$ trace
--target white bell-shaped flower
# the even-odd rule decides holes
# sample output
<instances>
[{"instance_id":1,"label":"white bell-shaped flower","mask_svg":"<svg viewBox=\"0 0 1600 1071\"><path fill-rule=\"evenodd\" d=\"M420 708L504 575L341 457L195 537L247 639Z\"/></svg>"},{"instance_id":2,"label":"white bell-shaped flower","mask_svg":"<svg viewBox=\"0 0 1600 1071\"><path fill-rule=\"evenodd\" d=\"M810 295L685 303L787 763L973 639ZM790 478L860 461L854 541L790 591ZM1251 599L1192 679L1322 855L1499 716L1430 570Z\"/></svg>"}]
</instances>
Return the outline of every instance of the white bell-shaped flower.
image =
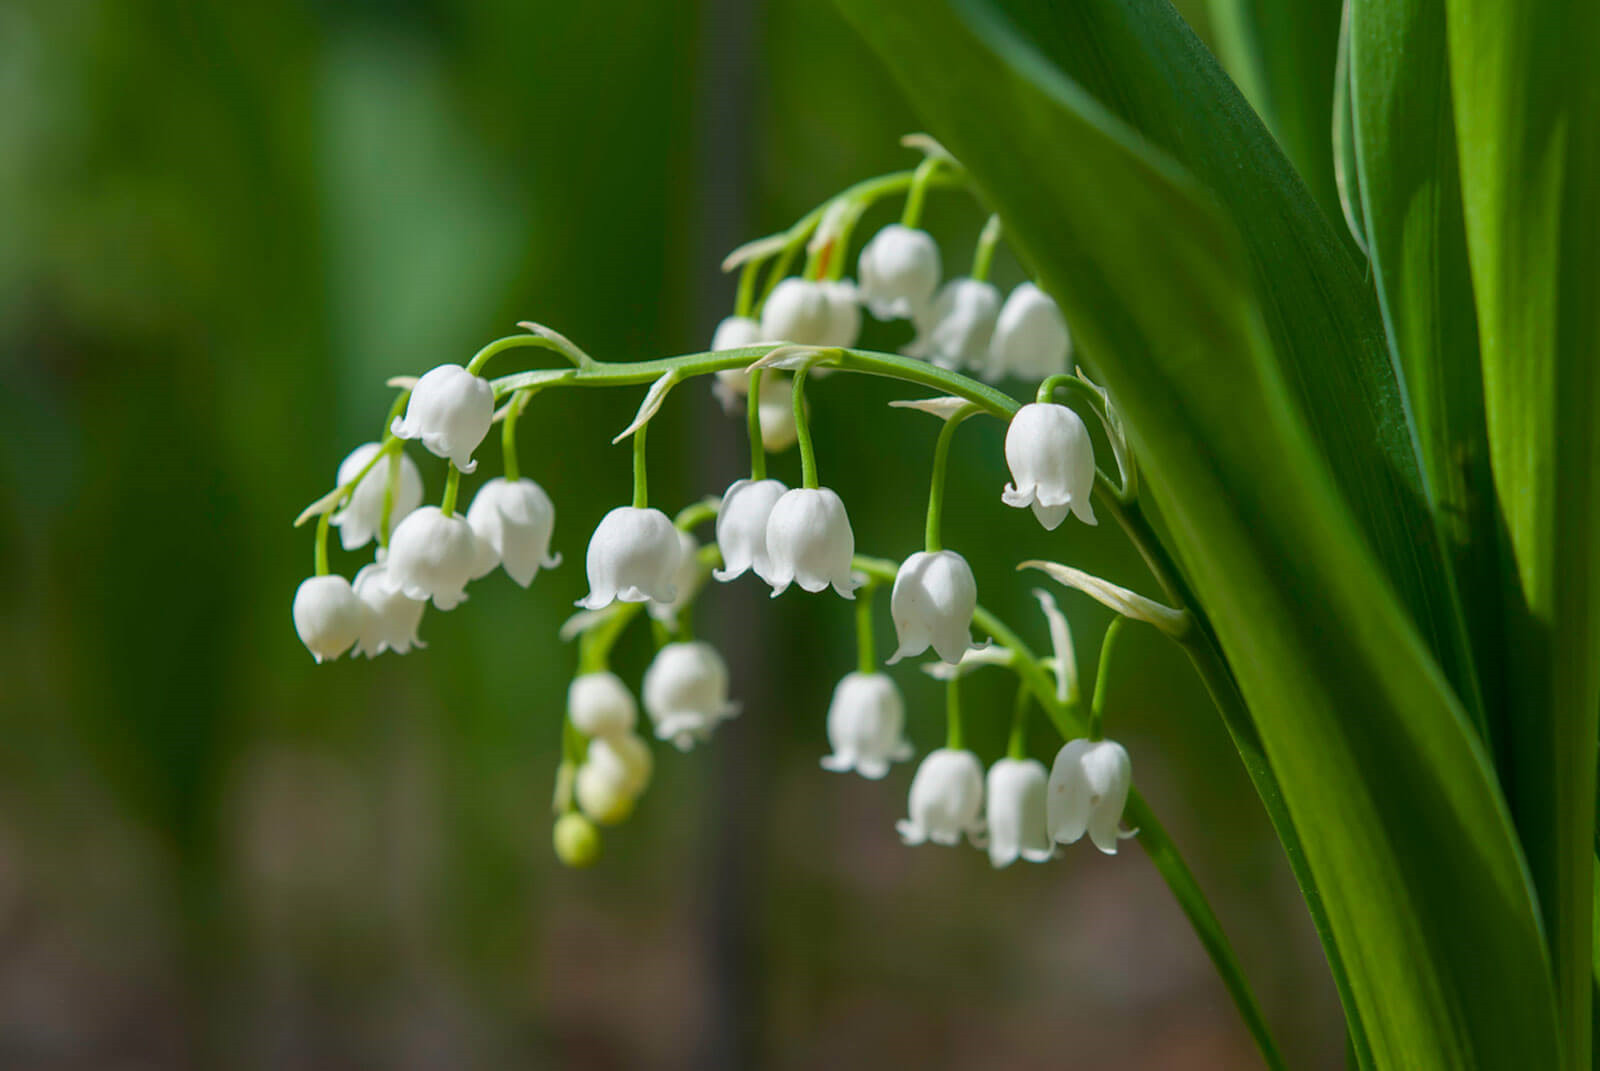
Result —
<instances>
[{"instance_id":1,"label":"white bell-shaped flower","mask_svg":"<svg viewBox=\"0 0 1600 1071\"><path fill-rule=\"evenodd\" d=\"M478 557L473 574L474 578L486 575L498 564L503 565L507 574L520 586L527 588L541 568L552 568L560 564L561 556L549 550L555 518L554 506L547 493L534 481L524 478L513 480L497 477L486 482L475 495L466 515L478 542Z\"/></svg>"},{"instance_id":2,"label":"white bell-shaped flower","mask_svg":"<svg viewBox=\"0 0 1600 1071\"><path fill-rule=\"evenodd\" d=\"M486 379L472 374L459 365L445 363L424 374L413 389L404 417L394 419L391 432L401 439L420 439L429 451L442 458L448 458L462 473L472 473L477 466L470 456L487 434L492 422L494 403L493 389Z\"/></svg>"},{"instance_id":3,"label":"white bell-shaped flower","mask_svg":"<svg viewBox=\"0 0 1600 1071\"><path fill-rule=\"evenodd\" d=\"M930 752L921 763L913 778L909 794L909 817L897 823L897 830L906 845L919 845L929 840L941 845L956 845L963 835L976 839L981 837L983 829L981 813L983 803L984 773L976 756L971 751L942 748Z\"/></svg>"},{"instance_id":4,"label":"white bell-shaped flower","mask_svg":"<svg viewBox=\"0 0 1600 1071\"><path fill-rule=\"evenodd\" d=\"M716 537L724 564L712 574L720 581L729 581L752 569L759 578L770 582L770 561L767 551L767 528L770 515L778 500L788 489L781 481L774 479L753 480L741 479L732 483L724 494L716 522Z\"/></svg>"},{"instance_id":5,"label":"white bell-shaped flower","mask_svg":"<svg viewBox=\"0 0 1600 1071\"><path fill-rule=\"evenodd\" d=\"M395 589L415 600L431 600L439 610L450 610L466 599L464 587L472 577L478 559L477 540L469 523L458 513L447 517L437 506L424 506L407 516L394 531L386 560L387 582Z\"/></svg>"},{"instance_id":6,"label":"white bell-shaped flower","mask_svg":"<svg viewBox=\"0 0 1600 1071\"><path fill-rule=\"evenodd\" d=\"M653 756L647 743L635 733L626 732L610 736L598 737L589 742L584 765L600 767L620 782L624 791L636 798L647 788L653 772Z\"/></svg>"},{"instance_id":7,"label":"white bell-shaped flower","mask_svg":"<svg viewBox=\"0 0 1600 1071\"><path fill-rule=\"evenodd\" d=\"M567 698L568 717L575 729L591 738L603 738L632 732L637 722L637 706L630 690L618 676L608 671L582 673L573 679L569 686Z\"/></svg>"},{"instance_id":8,"label":"white bell-shaped flower","mask_svg":"<svg viewBox=\"0 0 1600 1071\"><path fill-rule=\"evenodd\" d=\"M668 643L658 651L643 679L644 705L654 724L657 738L670 741L681 751L688 751L697 740L708 739L717 724L738 714L739 706L728 699L728 670L720 654L710 645L701 641Z\"/></svg>"},{"instance_id":9,"label":"white bell-shaped flower","mask_svg":"<svg viewBox=\"0 0 1600 1071\"><path fill-rule=\"evenodd\" d=\"M699 544L690 533L679 530L680 552L677 568L672 581L677 595L669 602L651 602L647 604L647 611L651 617L672 629L677 629L679 612L693 600L703 579L698 558Z\"/></svg>"},{"instance_id":10,"label":"white bell-shaped flower","mask_svg":"<svg viewBox=\"0 0 1600 1071\"><path fill-rule=\"evenodd\" d=\"M1047 773L1043 764L1033 759L1003 758L989 768L986 780L986 828L988 853L993 866L997 868L1008 866L1020 857L1031 862L1045 862L1053 856L1054 848L1047 826Z\"/></svg>"},{"instance_id":11,"label":"white bell-shaped flower","mask_svg":"<svg viewBox=\"0 0 1600 1071\"><path fill-rule=\"evenodd\" d=\"M764 341L795 343L805 345L828 345L830 336L837 328L835 307L837 303L825 283L793 277L782 280L767 297L761 313L760 334Z\"/></svg>"},{"instance_id":12,"label":"white bell-shaped flower","mask_svg":"<svg viewBox=\"0 0 1600 1071\"><path fill-rule=\"evenodd\" d=\"M850 572L855 546L853 532L843 503L835 492L826 488L810 489L800 488L787 491L775 503L769 516L766 537L770 574L766 578L772 586L774 598L794 583L809 592L818 592L831 585L843 598L853 598L858 583Z\"/></svg>"},{"instance_id":13,"label":"white bell-shaped flower","mask_svg":"<svg viewBox=\"0 0 1600 1071\"><path fill-rule=\"evenodd\" d=\"M927 232L892 223L878 232L861 250L858 265L860 299L879 320L914 318L922 313L931 301L942 274L940 255L936 242Z\"/></svg>"},{"instance_id":14,"label":"white bell-shaped flower","mask_svg":"<svg viewBox=\"0 0 1600 1071\"><path fill-rule=\"evenodd\" d=\"M856 344L861 330L862 321L858 290L849 280L834 280L821 283L827 303L829 325L822 345L850 348ZM827 369L817 368L812 374L823 373Z\"/></svg>"},{"instance_id":15,"label":"white bell-shaped flower","mask_svg":"<svg viewBox=\"0 0 1600 1071\"><path fill-rule=\"evenodd\" d=\"M992 284L968 278L957 278L943 285L930 309L917 321L918 337L902 351L908 356L924 359L946 369L983 369L987 364L989 345L1000 309L1000 294Z\"/></svg>"},{"instance_id":16,"label":"white bell-shaped flower","mask_svg":"<svg viewBox=\"0 0 1600 1071\"><path fill-rule=\"evenodd\" d=\"M586 762L579 767L573 784L575 801L582 812L597 825L618 825L631 815L636 801L635 795L629 791L625 776L613 767Z\"/></svg>"},{"instance_id":17,"label":"white bell-shaped flower","mask_svg":"<svg viewBox=\"0 0 1600 1071\"><path fill-rule=\"evenodd\" d=\"M1118 840L1135 835L1118 828L1131 786L1131 762L1125 749L1114 741L1079 738L1064 744L1055 758L1048 782L1048 826L1051 839L1062 844L1073 844L1087 832L1095 846L1107 854L1116 854Z\"/></svg>"},{"instance_id":18,"label":"white bell-shaped flower","mask_svg":"<svg viewBox=\"0 0 1600 1071\"><path fill-rule=\"evenodd\" d=\"M385 458L373 466L355 487L345 507L331 518L331 524L340 529L341 544L345 550L356 550L376 537L381 523L390 462ZM390 513L390 529L422 503L423 485L417 465L402 452L398 461L399 471ZM340 463L335 483L342 486L356 477L380 449L380 443L368 442L357 447Z\"/></svg>"},{"instance_id":19,"label":"white bell-shaped flower","mask_svg":"<svg viewBox=\"0 0 1600 1071\"><path fill-rule=\"evenodd\" d=\"M382 556L379 561L365 566L357 573L353 585L355 593L364 605L366 613L361 635L356 647L357 653L373 658L387 650L403 655L413 647L426 647L417 634L426 603L409 597L395 588L389 577L386 556Z\"/></svg>"},{"instance_id":20,"label":"white bell-shaped flower","mask_svg":"<svg viewBox=\"0 0 1600 1071\"><path fill-rule=\"evenodd\" d=\"M1082 419L1070 408L1050 403L1032 403L1022 406L1013 417L1007 431L1004 452L1014 481L1003 490L1002 501L1016 508L1032 507L1034 515L1048 531L1057 528L1069 511L1086 524L1097 524L1090 501L1096 474L1092 440Z\"/></svg>"},{"instance_id":21,"label":"white bell-shaped flower","mask_svg":"<svg viewBox=\"0 0 1600 1071\"><path fill-rule=\"evenodd\" d=\"M792 381L789 377L778 375L769 370L762 376L758 406L758 415L763 445L768 452L779 453L787 450L796 443L798 435L793 406Z\"/></svg>"},{"instance_id":22,"label":"white bell-shaped flower","mask_svg":"<svg viewBox=\"0 0 1600 1071\"><path fill-rule=\"evenodd\" d=\"M891 615L900 644L888 664L920 654L931 646L943 662L957 664L972 645L970 627L977 603L976 583L969 565L963 556L953 551L919 552L908 557L897 572L891 595Z\"/></svg>"},{"instance_id":23,"label":"white bell-shaped flower","mask_svg":"<svg viewBox=\"0 0 1600 1071\"><path fill-rule=\"evenodd\" d=\"M335 574L309 577L298 586L293 602L292 615L297 633L318 664L338 658L359 640L364 624L365 610L347 578Z\"/></svg>"},{"instance_id":24,"label":"white bell-shaped flower","mask_svg":"<svg viewBox=\"0 0 1600 1071\"><path fill-rule=\"evenodd\" d=\"M996 379L1008 374L1022 378L1039 380L1067 371L1071 345L1067 325L1056 302L1031 282L1024 282L1011 292L999 314L990 344L987 378Z\"/></svg>"},{"instance_id":25,"label":"white bell-shaped flower","mask_svg":"<svg viewBox=\"0 0 1600 1071\"><path fill-rule=\"evenodd\" d=\"M711 345L713 351L742 348L758 344L762 337L760 321L748 316L729 316L721 321L716 328ZM748 394L749 374L743 367L721 370L715 373L715 393L724 408L731 412L738 408L740 400Z\"/></svg>"},{"instance_id":26,"label":"white bell-shaped flower","mask_svg":"<svg viewBox=\"0 0 1600 1071\"><path fill-rule=\"evenodd\" d=\"M615 601L670 603L677 595L673 581L679 564L681 545L678 531L662 511L649 508L619 507L610 511L597 526L588 546L586 568L591 593L577 604L591 610L601 609Z\"/></svg>"},{"instance_id":27,"label":"white bell-shaped flower","mask_svg":"<svg viewBox=\"0 0 1600 1071\"><path fill-rule=\"evenodd\" d=\"M833 772L855 772L866 778L876 780L886 775L892 762L904 761L912 756L912 747L904 733L905 710L901 693L891 678L881 672L857 672L848 673L835 688L827 715L826 732L833 753L820 759L822 767Z\"/></svg>"}]
</instances>

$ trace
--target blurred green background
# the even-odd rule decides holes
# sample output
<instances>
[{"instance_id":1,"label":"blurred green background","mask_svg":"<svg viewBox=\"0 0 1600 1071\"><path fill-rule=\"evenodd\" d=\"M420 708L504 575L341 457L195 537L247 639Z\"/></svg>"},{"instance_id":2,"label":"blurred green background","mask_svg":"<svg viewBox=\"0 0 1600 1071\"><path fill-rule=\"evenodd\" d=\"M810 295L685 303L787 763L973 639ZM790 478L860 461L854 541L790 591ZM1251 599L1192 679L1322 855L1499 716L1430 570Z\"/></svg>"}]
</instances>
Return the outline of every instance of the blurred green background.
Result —
<instances>
[{"instance_id":1,"label":"blurred green background","mask_svg":"<svg viewBox=\"0 0 1600 1071\"><path fill-rule=\"evenodd\" d=\"M425 618L426 652L316 667L293 635L288 605L313 551L289 520L325 490L348 448L375 435L390 397L383 378L460 360L525 317L555 326L604 359L633 359L701 349L733 296L716 263L738 241L776 229L850 181L915 161L896 141L917 124L879 64L828 6L802 0L258 3L14 0L0 7L0 419L0 843L0 1064L8 1068L1007 1067L1233 1068L1257 1065L1250 1042L1179 912L1136 845L1108 860L1082 844L1054 863L993 872L978 851L901 847L894 832L912 767L876 784L821 771L827 695L854 661L850 608L831 597L768 599L752 578L708 592L696 623L728 653L745 714L687 757L659 749L656 783L593 871L564 871L549 851L549 802L572 651L554 633L579 595L586 534L628 491L628 454L608 440L631 416L639 391L541 396L521 426L522 465L558 503L556 545L568 562L524 592L496 572L460 611ZM1342 1064L1338 1009L1302 903L1222 728L1183 659L1152 633L1131 631L1121 654L1108 723L1223 917L1294 1066ZM812 390L820 471L848 502L861 551L895 558L919 548L933 419L887 409L893 384L835 377ZM972 560L984 598L1042 648L1045 628L1016 560L1053 556L1140 588L1147 579L1112 525L1042 532L1027 514L1000 506L1002 428L981 420L961 432L944 539ZM741 433L699 386L675 393L652 435L652 498L669 509L726 486L747 459ZM990 670L967 689L976 747L989 760L1002 752L1011 685ZM940 194L929 213L953 270L964 269L979 221L969 202ZM911 668L899 671L919 749L942 742L941 688ZM1088 671L1108 615L1081 596L1061 591ZM636 680L648 654L643 632L625 641L618 669ZM1058 743L1038 724L1032 749L1047 762ZM868 341L896 347L896 329L874 326ZM424 460L430 496L443 486L437 461Z\"/></svg>"}]
</instances>

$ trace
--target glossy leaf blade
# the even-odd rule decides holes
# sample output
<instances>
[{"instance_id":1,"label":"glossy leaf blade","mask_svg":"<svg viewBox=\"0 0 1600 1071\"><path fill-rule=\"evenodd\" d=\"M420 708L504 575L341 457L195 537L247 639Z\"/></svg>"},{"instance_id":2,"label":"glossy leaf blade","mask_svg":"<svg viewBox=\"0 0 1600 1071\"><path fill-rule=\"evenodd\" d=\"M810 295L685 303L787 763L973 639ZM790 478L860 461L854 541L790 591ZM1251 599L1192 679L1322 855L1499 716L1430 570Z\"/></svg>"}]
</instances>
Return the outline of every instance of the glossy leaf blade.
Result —
<instances>
[{"instance_id":1,"label":"glossy leaf blade","mask_svg":"<svg viewBox=\"0 0 1600 1071\"><path fill-rule=\"evenodd\" d=\"M1376 1067L1547 1067L1555 1051L1553 1002L1538 922L1509 820L1477 736L1357 532L1284 381L1255 293L1252 266L1231 225L1188 176L1049 63L1008 24L974 5L902 0L845 0L844 6L898 77L929 128L962 159L1046 287L1057 296L1122 411L1177 550L1244 691L1293 822L1330 930L1329 955L1341 977L1356 1035ZM1017 145L1029 145L1028 166L1017 166Z\"/></svg>"}]
</instances>

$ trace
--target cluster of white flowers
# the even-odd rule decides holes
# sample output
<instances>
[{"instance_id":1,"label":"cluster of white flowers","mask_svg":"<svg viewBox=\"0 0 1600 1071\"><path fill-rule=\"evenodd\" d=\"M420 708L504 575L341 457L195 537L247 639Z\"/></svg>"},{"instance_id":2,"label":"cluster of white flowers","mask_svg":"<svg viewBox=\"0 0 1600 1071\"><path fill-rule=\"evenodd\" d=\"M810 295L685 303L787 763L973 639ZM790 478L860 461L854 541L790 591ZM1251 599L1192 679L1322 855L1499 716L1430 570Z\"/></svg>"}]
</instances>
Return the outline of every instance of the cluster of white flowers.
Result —
<instances>
[{"instance_id":1,"label":"cluster of white flowers","mask_svg":"<svg viewBox=\"0 0 1600 1071\"><path fill-rule=\"evenodd\" d=\"M571 724L588 739L583 761L577 768L572 791L577 805L588 818L600 825L614 825L626 819L649 783L653 770L653 757L647 744L634 732L639 713L633 696L620 678L606 670L577 675L568 689L567 712Z\"/></svg>"},{"instance_id":2,"label":"cluster of white flowers","mask_svg":"<svg viewBox=\"0 0 1600 1071\"><path fill-rule=\"evenodd\" d=\"M358 571L353 584L337 574L317 575L302 582L295 595L292 614L299 637L318 662L337 659L352 648L371 659L387 650L402 653L423 645L417 634L426 604L448 611L464 601L466 584L501 566L516 583L527 588L540 569L559 565L559 556L549 553L555 515L549 496L533 480L494 478L480 488L465 516L422 504L422 480L415 463L400 449L398 440L419 439L430 452L450 460L463 473L476 467L470 456L484 438L492 421L493 395L487 381L451 363L424 374L413 389L404 417L394 421L395 442L361 444L339 464L337 486L350 489L329 523L339 528L343 549L353 551L377 540L375 560Z\"/></svg>"}]
</instances>

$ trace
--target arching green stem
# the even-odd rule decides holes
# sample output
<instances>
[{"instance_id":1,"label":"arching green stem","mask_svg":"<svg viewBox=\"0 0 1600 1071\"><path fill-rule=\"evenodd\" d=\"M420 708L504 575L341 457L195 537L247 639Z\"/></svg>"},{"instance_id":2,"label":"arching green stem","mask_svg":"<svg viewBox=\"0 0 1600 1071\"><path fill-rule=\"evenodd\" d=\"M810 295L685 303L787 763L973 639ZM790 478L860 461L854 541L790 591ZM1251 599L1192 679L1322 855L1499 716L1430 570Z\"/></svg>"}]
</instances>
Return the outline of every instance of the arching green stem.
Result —
<instances>
[{"instance_id":1,"label":"arching green stem","mask_svg":"<svg viewBox=\"0 0 1600 1071\"><path fill-rule=\"evenodd\" d=\"M873 605L877 584L875 580L870 581L855 593L856 624L858 647L858 671L865 674L876 672L877 666Z\"/></svg>"},{"instance_id":2,"label":"arching green stem","mask_svg":"<svg viewBox=\"0 0 1600 1071\"><path fill-rule=\"evenodd\" d=\"M941 551L941 528L943 503L949 455L955 429L964 420L978 411L976 406L967 406L957 410L947 419L942 427L935 446L925 529L925 550L931 553Z\"/></svg>"},{"instance_id":3,"label":"arching green stem","mask_svg":"<svg viewBox=\"0 0 1600 1071\"><path fill-rule=\"evenodd\" d=\"M1027 757L1026 742L1028 715L1032 699L1028 684L1020 679L1013 706L1012 719L1008 738L1007 757L1019 760Z\"/></svg>"},{"instance_id":4,"label":"arching green stem","mask_svg":"<svg viewBox=\"0 0 1600 1071\"><path fill-rule=\"evenodd\" d=\"M392 517L400 471L400 455L398 451L387 451L388 467L386 474L379 527L377 533L377 541L380 548L388 547Z\"/></svg>"},{"instance_id":5,"label":"arching green stem","mask_svg":"<svg viewBox=\"0 0 1600 1071\"><path fill-rule=\"evenodd\" d=\"M1120 615L1113 618L1104 634L1099 655L1095 684L1091 706L1088 730L1089 739L1096 741L1103 739L1103 722L1104 708L1109 688L1110 666L1114 646L1128 619Z\"/></svg>"},{"instance_id":6,"label":"arching green stem","mask_svg":"<svg viewBox=\"0 0 1600 1071\"><path fill-rule=\"evenodd\" d=\"M930 155L919 164L912 175L901 220L902 225L914 229L919 226L930 181L949 161L944 156Z\"/></svg>"},{"instance_id":7,"label":"arching green stem","mask_svg":"<svg viewBox=\"0 0 1600 1071\"><path fill-rule=\"evenodd\" d=\"M990 272L997 245L1002 234L1002 225L998 214L992 214L986 222L981 232L975 248L974 257L970 277L978 281L986 281Z\"/></svg>"},{"instance_id":8,"label":"arching green stem","mask_svg":"<svg viewBox=\"0 0 1600 1071\"><path fill-rule=\"evenodd\" d=\"M749 373L746 418L751 460L751 481L759 481L766 479L766 456L760 418L760 393L764 370L757 369Z\"/></svg>"},{"instance_id":9,"label":"arching green stem","mask_svg":"<svg viewBox=\"0 0 1600 1071\"><path fill-rule=\"evenodd\" d=\"M461 472L453 463L447 462L447 480L444 494L440 506L441 513L447 518L453 516L458 495Z\"/></svg>"},{"instance_id":10,"label":"arching green stem","mask_svg":"<svg viewBox=\"0 0 1600 1071\"><path fill-rule=\"evenodd\" d=\"M641 509L648 507L648 494L646 456L646 434L648 427L648 422L638 427L633 434L632 450L633 454L633 480L632 507Z\"/></svg>"},{"instance_id":11,"label":"arching green stem","mask_svg":"<svg viewBox=\"0 0 1600 1071\"><path fill-rule=\"evenodd\" d=\"M492 358L507 350L522 347L542 348L558 354L576 367L584 367L586 362L580 359L579 355L549 338L535 334L520 334L505 337L492 341L483 347L473 356L465 367L468 372L477 375Z\"/></svg>"},{"instance_id":12,"label":"arching green stem","mask_svg":"<svg viewBox=\"0 0 1600 1071\"><path fill-rule=\"evenodd\" d=\"M331 513L324 513L319 518L315 537L314 556L314 576L324 576L329 574L330 568L327 543L331 517Z\"/></svg>"},{"instance_id":13,"label":"arching green stem","mask_svg":"<svg viewBox=\"0 0 1600 1071\"><path fill-rule=\"evenodd\" d=\"M962 750L964 746L964 736L960 703L960 673L951 675L947 683L947 733L946 748L953 750Z\"/></svg>"},{"instance_id":14,"label":"arching green stem","mask_svg":"<svg viewBox=\"0 0 1600 1071\"><path fill-rule=\"evenodd\" d=\"M803 367L795 372L793 379L793 408L796 427L797 441L802 463L802 487L809 489L819 488L814 450L805 405L804 385L808 369Z\"/></svg>"},{"instance_id":15,"label":"arching green stem","mask_svg":"<svg viewBox=\"0 0 1600 1071\"><path fill-rule=\"evenodd\" d=\"M748 317L752 315L755 295L755 284L762 262L758 259L751 259L741 266L736 294L734 314L741 317Z\"/></svg>"},{"instance_id":16,"label":"arching green stem","mask_svg":"<svg viewBox=\"0 0 1600 1071\"><path fill-rule=\"evenodd\" d=\"M516 425L534 388L515 393L502 420L502 443L503 469L506 480L514 482L520 478L520 473L516 449Z\"/></svg>"}]
</instances>

